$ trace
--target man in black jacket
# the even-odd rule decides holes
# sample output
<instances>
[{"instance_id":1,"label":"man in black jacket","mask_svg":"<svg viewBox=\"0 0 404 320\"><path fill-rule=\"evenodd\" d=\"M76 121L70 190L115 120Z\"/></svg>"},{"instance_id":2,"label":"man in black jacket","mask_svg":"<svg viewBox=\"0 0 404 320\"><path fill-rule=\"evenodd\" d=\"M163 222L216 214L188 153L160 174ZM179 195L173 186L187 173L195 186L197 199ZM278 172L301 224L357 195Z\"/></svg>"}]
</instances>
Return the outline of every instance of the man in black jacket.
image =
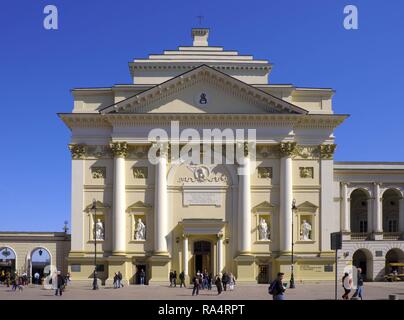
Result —
<instances>
[{"instance_id":1,"label":"man in black jacket","mask_svg":"<svg viewBox=\"0 0 404 320\"><path fill-rule=\"evenodd\" d=\"M283 285L282 281L284 276L284 273L279 272L277 275L277 279L273 281L269 288L269 293L273 296L273 300L284 300L284 296L285 288Z\"/></svg>"},{"instance_id":2,"label":"man in black jacket","mask_svg":"<svg viewBox=\"0 0 404 320\"><path fill-rule=\"evenodd\" d=\"M65 281L63 276L62 276L60 271L57 272L56 283L56 288L55 295L57 296L59 292L59 295L62 296L62 292L64 287Z\"/></svg>"},{"instance_id":3,"label":"man in black jacket","mask_svg":"<svg viewBox=\"0 0 404 320\"><path fill-rule=\"evenodd\" d=\"M183 270L179 275L180 284L180 288L182 288L183 285L186 289L185 280L185 275Z\"/></svg>"}]
</instances>

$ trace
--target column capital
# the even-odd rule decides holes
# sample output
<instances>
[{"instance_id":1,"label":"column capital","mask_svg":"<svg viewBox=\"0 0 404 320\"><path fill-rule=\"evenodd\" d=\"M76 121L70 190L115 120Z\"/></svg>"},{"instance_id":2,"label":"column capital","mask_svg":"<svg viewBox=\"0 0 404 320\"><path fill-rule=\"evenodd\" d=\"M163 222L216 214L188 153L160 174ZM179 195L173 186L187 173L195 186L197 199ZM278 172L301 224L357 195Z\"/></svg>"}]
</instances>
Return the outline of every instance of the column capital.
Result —
<instances>
[{"instance_id":1,"label":"column capital","mask_svg":"<svg viewBox=\"0 0 404 320\"><path fill-rule=\"evenodd\" d=\"M183 240L187 240L189 237L189 235L184 233L184 234L181 235L181 237Z\"/></svg>"},{"instance_id":2,"label":"column capital","mask_svg":"<svg viewBox=\"0 0 404 320\"><path fill-rule=\"evenodd\" d=\"M328 160L332 160L333 158L334 153L337 146L336 144L324 144L320 145L320 155L321 159Z\"/></svg>"},{"instance_id":3,"label":"column capital","mask_svg":"<svg viewBox=\"0 0 404 320\"><path fill-rule=\"evenodd\" d=\"M224 236L222 232L220 232L216 235L217 239L218 240L222 240Z\"/></svg>"},{"instance_id":4,"label":"column capital","mask_svg":"<svg viewBox=\"0 0 404 320\"><path fill-rule=\"evenodd\" d=\"M83 144L69 144L68 147L71 153L73 161L74 160L80 160L84 158L86 151L85 145Z\"/></svg>"},{"instance_id":5,"label":"column capital","mask_svg":"<svg viewBox=\"0 0 404 320\"><path fill-rule=\"evenodd\" d=\"M115 142L110 144L110 147L115 158L116 157L121 157L125 158L127 156L128 152L128 147L127 142Z\"/></svg>"},{"instance_id":6,"label":"column capital","mask_svg":"<svg viewBox=\"0 0 404 320\"><path fill-rule=\"evenodd\" d=\"M282 142L279 144L279 148L280 156L283 157L290 157L295 153L296 147L296 142Z\"/></svg>"}]
</instances>

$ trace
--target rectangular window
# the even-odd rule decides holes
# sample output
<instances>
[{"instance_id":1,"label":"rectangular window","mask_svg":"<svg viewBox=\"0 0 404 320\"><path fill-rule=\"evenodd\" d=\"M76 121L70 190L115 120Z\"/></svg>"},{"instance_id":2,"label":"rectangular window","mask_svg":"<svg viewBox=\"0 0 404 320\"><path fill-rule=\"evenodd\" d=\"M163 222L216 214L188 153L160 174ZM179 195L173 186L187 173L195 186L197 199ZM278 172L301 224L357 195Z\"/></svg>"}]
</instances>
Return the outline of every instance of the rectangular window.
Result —
<instances>
[{"instance_id":1,"label":"rectangular window","mask_svg":"<svg viewBox=\"0 0 404 320\"><path fill-rule=\"evenodd\" d=\"M397 220L389 220L388 223L388 232L397 232L398 230L398 225Z\"/></svg>"},{"instance_id":2,"label":"rectangular window","mask_svg":"<svg viewBox=\"0 0 404 320\"><path fill-rule=\"evenodd\" d=\"M324 272L333 272L333 265L325 265L324 268Z\"/></svg>"},{"instance_id":3,"label":"rectangular window","mask_svg":"<svg viewBox=\"0 0 404 320\"><path fill-rule=\"evenodd\" d=\"M366 233L367 231L367 220L360 220L359 223L359 231L362 233Z\"/></svg>"},{"instance_id":4,"label":"rectangular window","mask_svg":"<svg viewBox=\"0 0 404 320\"><path fill-rule=\"evenodd\" d=\"M72 264L71 267L71 272L81 272L81 265L79 264Z\"/></svg>"},{"instance_id":5,"label":"rectangular window","mask_svg":"<svg viewBox=\"0 0 404 320\"><path fill-rule=\"evenodd\" d=\"M102 264L100 264L96 266L97 273L98 272L104 272L104 265Z\"/></svg>"}]
</instances>

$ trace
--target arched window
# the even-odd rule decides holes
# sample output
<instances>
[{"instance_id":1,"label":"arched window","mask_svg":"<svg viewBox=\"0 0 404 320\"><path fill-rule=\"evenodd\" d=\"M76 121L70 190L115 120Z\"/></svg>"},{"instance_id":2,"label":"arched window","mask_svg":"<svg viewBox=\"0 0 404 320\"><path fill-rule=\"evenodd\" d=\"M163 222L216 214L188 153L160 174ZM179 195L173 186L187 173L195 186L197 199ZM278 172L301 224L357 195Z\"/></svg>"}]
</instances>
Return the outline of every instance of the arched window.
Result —
<instances>
[{"instance_id":1,"label":"arched window","mask_svg":"<svg viewBox=\"0 0 404 320\"><path fill-rule=\"evenodd\" d=\"M351 227L351 231L355 233L368 233L368 196L362 189L357 189L352 192L350 197Z\"/></svg>"},{"instance_id":2,"label":"arched window","mask_svg":"<svg viewBox=\"0 0 404 320\"><path fill-rule=\"evenodd\" d=\"M383 194L382 200L383 214L383 231L386 232L394 233L399 231L398 227L399 221L399 204L400 194L396 190L392 189L387 189Z\"/></svg>"}]
</instances>

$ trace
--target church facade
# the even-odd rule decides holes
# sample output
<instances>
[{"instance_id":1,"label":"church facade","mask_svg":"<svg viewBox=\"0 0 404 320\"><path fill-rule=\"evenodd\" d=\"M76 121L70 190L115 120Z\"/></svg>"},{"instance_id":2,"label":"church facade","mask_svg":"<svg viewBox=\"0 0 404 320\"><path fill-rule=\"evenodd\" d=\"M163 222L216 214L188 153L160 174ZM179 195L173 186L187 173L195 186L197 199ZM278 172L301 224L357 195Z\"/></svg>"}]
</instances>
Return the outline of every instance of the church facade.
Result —
<instances>
[{"instance_id":1,"label":"church facade","mask_svg":"<svg viewBox=\"0 0 404 320\"><path fill-rule=\"evenodd\" d=\"M193 44L130 62L129 67L133 83L103 88L82 88L73 90L74 101L73 112L58 115L71 131L72 177L71 249L67 259L68 267L73 281L91 281L94 268L94 246L97 252L97 275L106 283L112 282L115 272L120 271L128 283L137 283L139 270L145 270L148 284L167 282L170 270L183 271L188 279L200 270L215 274L232 271L239 282L266 283L280 270L290 277L292 248L295 280L333 280L335 270L334 253L331 249L330 232L343 231L343 245L338 261L339 271L352 264L363 267L369 280L382 278L389 262L404 260L404 202L404 163L334 163L333 156L336 147L333 131L349 116L334 113L332 106L333 89L300 87L272 84L269 80L272 65L267 61L208 45L209 29L192 29Z\"/></svg>"}]
</instances>

